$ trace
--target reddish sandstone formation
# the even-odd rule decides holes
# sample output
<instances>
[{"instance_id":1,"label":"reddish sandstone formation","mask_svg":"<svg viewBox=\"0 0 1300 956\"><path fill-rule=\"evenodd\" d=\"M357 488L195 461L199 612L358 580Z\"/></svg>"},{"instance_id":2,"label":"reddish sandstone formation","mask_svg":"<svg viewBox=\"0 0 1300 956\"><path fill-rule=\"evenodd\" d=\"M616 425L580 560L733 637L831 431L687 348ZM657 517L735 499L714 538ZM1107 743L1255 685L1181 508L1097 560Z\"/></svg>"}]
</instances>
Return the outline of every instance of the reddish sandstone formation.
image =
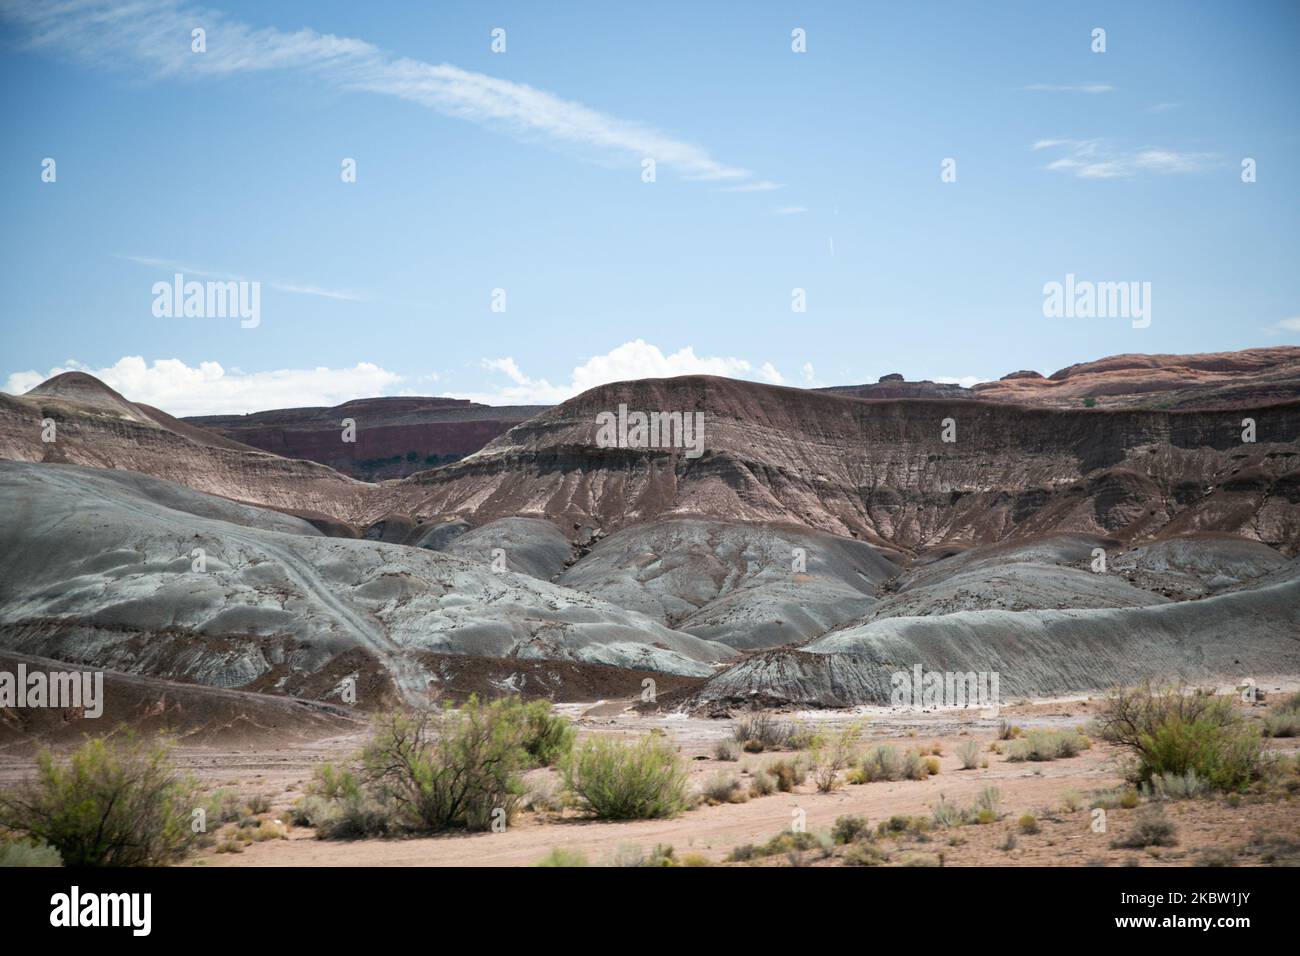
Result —
<instances>
[{"instance_id":1,"label":"reddish sandstone formation","mask_svg":"<svg viewBox=\"0 0 1300 956\"><path fill-rule=\"evenodd\" d=\"M387 397L351 401L331 408L317 407L273 410L238 416L205 416L188 418L186 422L258 449L291 458L301 458L325 464L345 474L367 481L398 478L454 461L472 453L517 424L542 410L544 406L487 406L460 399L429 397ZM355 442L342 441L344 419L355 421Z\"/></svg>"}]
</instances>

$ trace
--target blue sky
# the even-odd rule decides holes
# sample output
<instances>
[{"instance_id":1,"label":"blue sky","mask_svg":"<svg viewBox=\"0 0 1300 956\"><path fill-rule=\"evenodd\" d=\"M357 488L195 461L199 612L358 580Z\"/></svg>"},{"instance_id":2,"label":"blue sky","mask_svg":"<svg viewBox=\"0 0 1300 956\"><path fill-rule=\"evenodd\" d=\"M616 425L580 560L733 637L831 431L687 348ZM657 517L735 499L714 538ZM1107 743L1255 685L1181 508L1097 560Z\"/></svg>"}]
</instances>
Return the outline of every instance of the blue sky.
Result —
<instances>
[{"instance_id":1,"label":"blue sky","mask_svg":"<svg viewBox=\"0 0 1300 956\"><path fill-rule=\"evenodd\" d=\"M652 3L220 3L48 4L0 0L0 200L6 213L1 246L0 383L22 391L56 368L89 368L132 397L183 415L325 402L372 394L452 394L495 403L556 401L607 379L703 371L796 385L858 383L898 370L910 378L989 379L1024 367L1045 372L1113 353L1214 351L1300 342L1300 56L1300 6L1293 3ZM181 270L192 278L241 277L262 283L261 324L246 330L231 318L155 318L151 286ZM1043 285L1070 274L1095 281L1150 281L1152 322L1043 317ZM207 30L207 53L191 52L191 27ZM1256 159L1258 182L1241 182L1241 158ZM791 289L806 289L807 313L791 312ZM357 160L357 182L340 180L343 158ZM656 182L642 182L643 157L657 158ZM791 52L793 28L806 30L807 53ZM490 51L494 27L506 29L506 53ZM1106 29L1106 53L1091 52L1093 28ZM56 159L57 181L41 182L43 158ZM506 312L491 312L492 289L506 289ZM952 157L958 180L941 182L941 161Z\"/></svg>"}]
</instances>

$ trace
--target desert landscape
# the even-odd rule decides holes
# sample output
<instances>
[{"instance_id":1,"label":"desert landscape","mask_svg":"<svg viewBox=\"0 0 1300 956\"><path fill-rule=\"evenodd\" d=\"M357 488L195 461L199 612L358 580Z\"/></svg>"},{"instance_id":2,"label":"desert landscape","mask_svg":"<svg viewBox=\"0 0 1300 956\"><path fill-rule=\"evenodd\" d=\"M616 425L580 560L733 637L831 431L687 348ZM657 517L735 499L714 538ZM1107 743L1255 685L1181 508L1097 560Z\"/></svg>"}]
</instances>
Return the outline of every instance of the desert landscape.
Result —
<instances>
[{"instance_id":1,"label":"desert landscape","mask_svg":"<svg viewBox=\"0 0 1300 956\"><path fill-rule=\"evenodd\" d=\"M282 457L136 403L84 372L63 373L20 396L2 397L3 597L0 638L6 666L103 671L107 712L90 719L82 708L0 710L0 782L21 789L42 746L66 753L107 723L109 739L172 734L175 766L216 820L172 859L183 865L510 865L685 861L698 865L1242 865L1297 862L1300 715L1300 349L1281 347L1233 354L1104 358L1040 381L1015 376L955 395L894 377L875 386L810 391L698 376L605 385L515 424L457 461L402 478L364 483L313 461ZM331 774L367 776L365 754L400 711L456 721L491 702L536 701L569 739L553 761L521 763L498 796L501 817L415 824L394 807L360 809L331 789ZM1256 763L1227 785L1212 784L1188 753L1175 770L1142 768L1145 750L1104 729L1118 692L1145 686L1148 710L1172 699L1203 701L1257 743ZM605 811L584 799L573 760L602 746L659 748L679 792L670 805ZM705 451L600 447L598 411L621 406L698 410L710 431ZM1122 835L1157 810L1176 838L1126 848ZM1242 419L1256 422L1255 441L1240 441ZM957 423L957 441L942 441L943 420Z\"/></svg>"},{"instance_id":2,"label":"desert landscape","mask_svg":"<svg viewBox=\"0 0 1300 956\"><path fill-rule=\"evenodd\" d=\"M0 927L14 944L154 937L165 945L360 946L442 929L523 935L563 924L655 940L734 941L752 920L854 944L870 918L924 941L998 938L1010 945L1162 929L1214 934L1288 929L1300 833L1300 186L1293 172L1300 8L1287 0L960 4L547 3L393 0L382 4L168 0L0 0L0 358Z\"/></svg>"}]
</instances>

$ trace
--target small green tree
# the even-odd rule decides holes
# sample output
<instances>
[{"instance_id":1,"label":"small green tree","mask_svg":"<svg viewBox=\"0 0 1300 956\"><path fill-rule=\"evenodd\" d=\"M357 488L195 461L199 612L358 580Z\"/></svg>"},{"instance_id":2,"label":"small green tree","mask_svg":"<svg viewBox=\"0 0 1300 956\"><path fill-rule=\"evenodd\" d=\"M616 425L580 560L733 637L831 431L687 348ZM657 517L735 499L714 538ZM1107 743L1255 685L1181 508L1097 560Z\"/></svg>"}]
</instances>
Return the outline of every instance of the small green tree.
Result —
<instances>
[{"instance_id":1,"label":"small green tree","mask_svg":"<svg viewBox=\"0 0 1300 956\"><path fill-rule=\"evenodd\" d=\"M132 731L124 731L117 738L92 737L64 761L47 750L38 755L36 776L9 793L0 793L0 826L29 836L56 849L67 866L139 866L171 863L184 856L201 835L191 828L193 810L201 805L196 780L177 771L171 760L173 744L167 737L147 742Z\"/></svg>"}]
</instances>

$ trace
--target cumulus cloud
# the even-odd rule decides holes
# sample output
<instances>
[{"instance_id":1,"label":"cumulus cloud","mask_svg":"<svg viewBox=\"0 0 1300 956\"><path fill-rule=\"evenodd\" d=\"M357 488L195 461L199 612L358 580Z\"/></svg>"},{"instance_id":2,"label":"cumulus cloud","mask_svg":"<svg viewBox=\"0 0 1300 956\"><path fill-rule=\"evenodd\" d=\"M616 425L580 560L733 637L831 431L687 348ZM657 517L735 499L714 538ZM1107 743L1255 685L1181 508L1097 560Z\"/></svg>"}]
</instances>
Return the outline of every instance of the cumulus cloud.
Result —
<instances>
[{"instance_id":1,"label":"cumulus cloud","mask_svg":"<svg viewBox=\"0 0 1300 956\"><path fill-rule=\"evenodd\" d=\"M370 363L360 363L350 368L287 369L248 373L222 367L218 362L202 362L193 367L177 359L162 359L147 363L141 356L126 356L107 368L93 368L74 360L43 374L34 370L9 374L4 391L14 394L24 393L48 378L69 371L82 371L95 376L130 400L153 406L176 416L212 414L239 414L275 408L311 406L331 406L354 399L393 393L404 377Z\"/></svg>"},{"instance_id":2,"label":"cumulus cloud","mask_svg":"<svg viewBox=\"0 0 1300 956\"><path fill-rule=\"evenodd\" d=\"M257 28L222 13L173 0L140 0L127 4L106 0L69 0L59 3L34 3L29 0L0 0L0 15L23 28L31 47L71 56L103 68L125 70L152 78L192 80L277 71L295 73L338 90L366 92L401 99L440 114L497 129L513 136L575 150L596 161L630 163L646 157L688 179L750 184L755 191L768 188L766 181L754 181L751 171L716 160L705 148L634 121L618 118L531 86L456 67L396 56L359 39L322 34L306 27L289 33L270 27ZM191 30L199 26L206 30L206 53L191 52Z\"/></svg>"},{"instance_id":3,"label":"cumulus cloud","mask_svg":"<svg viewBox=\"0 0 1300 956\"><path fill-rule=\"evenodd\" d=\"M480 363L482 367L505 377L509 381L481 392L447 392L452 397L458 397L493 405L514 404L557 404L596 386L619 381L699 374L756 380L774 384L784 384L784 378L771 362L765 362L756 367L747 360L739 358L698 356L690 345L668 355L657 346L639 339L622 344L605 354L593 357L573 369L568 382L553 384L543 378L533 378L524 373L512 357L485 359Z\"/></svg>"}]
</instances>

